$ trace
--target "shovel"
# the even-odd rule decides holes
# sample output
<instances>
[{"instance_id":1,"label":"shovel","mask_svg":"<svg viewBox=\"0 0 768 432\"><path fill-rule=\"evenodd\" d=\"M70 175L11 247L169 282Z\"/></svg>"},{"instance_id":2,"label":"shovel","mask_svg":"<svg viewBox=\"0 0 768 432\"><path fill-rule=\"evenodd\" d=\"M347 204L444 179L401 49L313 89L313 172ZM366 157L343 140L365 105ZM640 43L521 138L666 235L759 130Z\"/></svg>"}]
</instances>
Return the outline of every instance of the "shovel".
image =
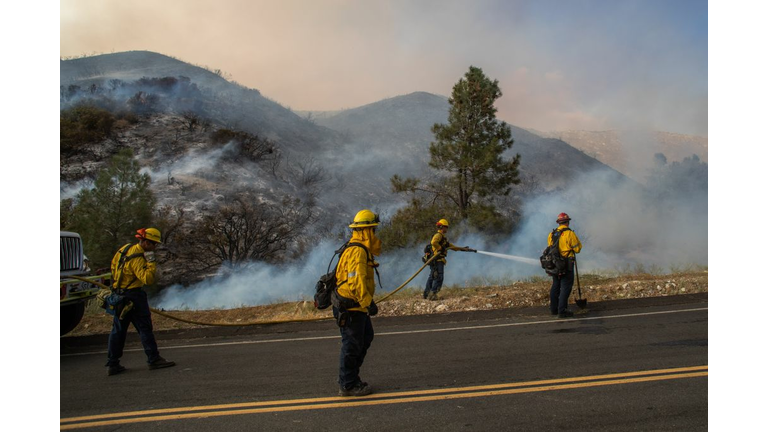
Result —
<instances>
[{"instance_id":1,"label":"shovel","mask_svg":"<svg viewBox=\"0 0 768 432\"><path fill-rule=\"evenodd\" d=\"M575 274L577 283L578 293L578 298L576 301L577 306L582 309L585 309L587 305L587 299L582 297L579 278L578 267L575 255L574 253L573 259L574 257Z\"/></svg>"}]
</instances>

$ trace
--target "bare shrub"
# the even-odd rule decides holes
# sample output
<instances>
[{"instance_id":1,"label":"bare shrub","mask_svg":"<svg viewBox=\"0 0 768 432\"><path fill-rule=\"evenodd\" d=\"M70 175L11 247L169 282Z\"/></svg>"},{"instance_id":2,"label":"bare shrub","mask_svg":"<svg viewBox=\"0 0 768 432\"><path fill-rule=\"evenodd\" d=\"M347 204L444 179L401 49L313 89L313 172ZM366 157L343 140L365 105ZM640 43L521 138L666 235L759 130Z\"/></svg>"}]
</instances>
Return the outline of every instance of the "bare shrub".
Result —
<instances>
[{"instance_id":1,"label":"bare shrub","mask_svg":"<svg viewBox=\"0 0 768 432\"><path fill-rule=\"evenodd\" d=\"M234 266L251 261L259 261L271 263L283 262L286 258L288 250L301 234L304 227L312 221L311 210L294 199L286 198L278 205L253 202L251 197L246 194L228 198L213 214L204 216L192 225L179 250L179 257L189 272L210 272L225 264Z\"/></svg>"},{"instance_id":2,"label":"bare shrub","mask_svg":"<svg viewBox=\"0 0 768 432\"><path fill-rule=\"evenodd\" d=\"M324 167L321 166L316 159L310 157L295 164L296 171L299 184L306 188L312 188L321 185L327 181L329 177Z\"/></svg>"}]
</instances>

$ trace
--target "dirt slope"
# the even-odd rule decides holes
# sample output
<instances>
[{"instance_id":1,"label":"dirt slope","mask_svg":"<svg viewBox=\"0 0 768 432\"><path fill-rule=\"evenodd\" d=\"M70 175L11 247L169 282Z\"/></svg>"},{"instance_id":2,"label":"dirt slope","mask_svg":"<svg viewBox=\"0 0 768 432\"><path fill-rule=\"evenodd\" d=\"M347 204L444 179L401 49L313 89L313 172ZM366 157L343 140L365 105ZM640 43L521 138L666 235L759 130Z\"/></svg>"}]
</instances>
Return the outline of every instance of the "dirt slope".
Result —
<instances>
[{"instance_id":1,"label":"dirt slope","mask_svg":"<svg viewBox=\"0 0 768 432\"><path fill-rule=\"evenodd\" d=\"M470 288L447 287L442 290L438 301L429 301L421 298L421 290L417 288L404 289L380 304L379 316L398 316L509 308L539 307L548 305L550 279L538 278L532 281L516 282L511 285ZM660 275L638 274L613 277L604 277L596 275L581 275L582 296L592 302L605 300L664 296L708 292L708 275L707 271ZM330 316L330 311L316 311L311 301L304 301L224 310L192 311L165 311L170 314L187 320L216 323L244 324L264 321L318 318ZM79 326L65 337L110 333L112 318L91 304ZM153 323L156 330L199 328L204 326L180 322L154 314ZM572 308L577 309L573 304L578 288L574 286L571 302Z\"/></svg>"}]
</instances>

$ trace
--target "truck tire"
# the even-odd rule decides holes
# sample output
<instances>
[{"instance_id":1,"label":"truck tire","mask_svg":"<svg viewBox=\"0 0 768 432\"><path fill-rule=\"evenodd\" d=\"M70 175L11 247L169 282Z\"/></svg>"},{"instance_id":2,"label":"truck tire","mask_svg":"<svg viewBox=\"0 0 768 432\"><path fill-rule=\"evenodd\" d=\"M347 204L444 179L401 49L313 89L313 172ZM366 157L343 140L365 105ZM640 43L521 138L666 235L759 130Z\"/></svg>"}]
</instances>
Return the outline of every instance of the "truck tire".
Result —
<instances>
[{"instance_id":1,"label":"truck tire","mask_svg":"<svg viewBox=\"0 0 768 432\"><path fill-rule=\"evenodd\" d=\"M85 303L82 302L60 307L60 336L63 336L73 330L80 322L84 314L85 308Z\"/></svg>"}]
</instances>

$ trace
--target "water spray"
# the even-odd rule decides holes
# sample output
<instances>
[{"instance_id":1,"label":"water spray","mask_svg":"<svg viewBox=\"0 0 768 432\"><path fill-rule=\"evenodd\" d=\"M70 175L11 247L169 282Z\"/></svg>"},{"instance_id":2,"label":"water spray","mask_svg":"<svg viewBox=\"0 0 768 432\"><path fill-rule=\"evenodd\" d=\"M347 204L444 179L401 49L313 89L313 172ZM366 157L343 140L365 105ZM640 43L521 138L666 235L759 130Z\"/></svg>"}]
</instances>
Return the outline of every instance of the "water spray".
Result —
<instances>
[{"instance_id":1,"label":"water spray","mask_svg":"<svg viewBox=\"0 0 768 432\"><path fill-rule=\"evenodd\" d=\"M540 261L529 258L511 255L482 251L477 250L477 253L492 256L499 258L520 262L532 265L540 265Z\"/></svg>"}]
</instances>

